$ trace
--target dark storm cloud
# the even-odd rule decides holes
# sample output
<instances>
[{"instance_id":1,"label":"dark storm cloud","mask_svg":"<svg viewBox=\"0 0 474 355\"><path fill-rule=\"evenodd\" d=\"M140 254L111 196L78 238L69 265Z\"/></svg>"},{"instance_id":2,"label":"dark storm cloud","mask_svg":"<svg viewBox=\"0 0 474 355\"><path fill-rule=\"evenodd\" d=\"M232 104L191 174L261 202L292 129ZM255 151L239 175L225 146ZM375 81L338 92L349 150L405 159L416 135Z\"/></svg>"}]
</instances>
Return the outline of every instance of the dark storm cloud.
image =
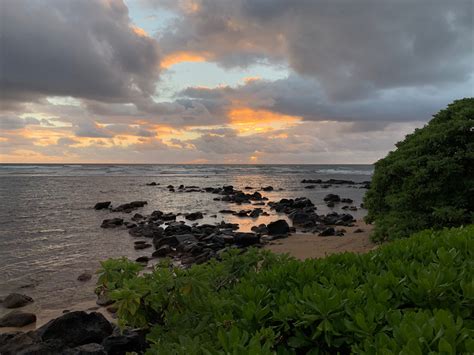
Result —
<instances>
[{"instance_id":1,"label":"dark storm cloud","mask_svg":"<svg viewBox=\"0 0 474 355\"><path fill-rule=\"evenodd\" d=\"M267 110L287 115L302 117L305 120L312 121L373 122L427 121L431 115L435 113L453 100L465 96L470 93L474 83L472 80L458 85L450 85L448 91L444 86L437 89L412 88L382 89L368 98L363 98L346 101L331 101L327 96L319 83L315 80L297 75L291 75L286 78L274 81L262 80L253 80L237 87L218 87L213 89L203 88L189 88L182 91L180 95L195 103L212 101L216 106L221 105L221 111L229 110L234 102L245 103L251 108L257 110ZM359 125L353 128L358 130L363 126Z\"/></svg>"},{"instance_id":2,"label":"dark storm cloud","mask_svg":"<svg viewBox=\"0 0 474 355\"><path fill-rule=\"evenodd\" d=\"M2 93L2 101L10 103L16 101L31 101L43 96L69 96L107 101L133 101L134 97L152 95L159 72L159 57L157 41L134 32L125 5L121 0L94 0L80 1L70 0L32 1L1 0L1 72L0 85Z\"/></svg>"},{"instance_id":3,"label":"dark storm cloud","mask_svg":"<svg viewBox=\"0 0 474 355\"><path fill-rule=\"evenodd\" d=\"M171 2L167 5L180 14L169 30L161 34L159 40L166 52L180 51L207 52L209 57L225 66L245 66L264 60L272 62L287 62L292 69L301 75L317 79L328 97L335 100L349 100L367 97L381 89L445 84L468 80L474 69L473 24L473 0L430 1L386 0L343 1L339 0L224 0L220 1L202 0L193 2L196 6L190 7L189 2ZM148 0L162 5L168 2Z\"/></svg>"}]
</instances>

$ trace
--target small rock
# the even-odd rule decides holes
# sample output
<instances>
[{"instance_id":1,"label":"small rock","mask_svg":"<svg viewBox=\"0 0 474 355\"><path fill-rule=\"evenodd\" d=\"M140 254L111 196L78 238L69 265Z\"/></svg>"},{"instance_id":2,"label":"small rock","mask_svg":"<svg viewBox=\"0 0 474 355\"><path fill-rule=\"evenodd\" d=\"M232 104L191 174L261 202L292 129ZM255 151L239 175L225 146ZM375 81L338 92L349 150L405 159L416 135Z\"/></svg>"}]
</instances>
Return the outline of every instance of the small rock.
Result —
<instances>
[{"instance_id":1,"label":"small rock","mask_svg":"<svg viewBox=\"0 0 474 355\"><path fill-rule=\"evenodd\" d=\"M95 204L94 209L97 210L106 209L110 206L111 202L112 201L107 201L105 202L99 202Z\"/></svg>"},{"instance_id":2,"label":"small rock","mask_svg":"<svg viewBox=\"0 0 474 355\"><path fill-rule=\"evenodd\" d=\"M7 308L17 308L22 307L28 304L33 302L33 299L30 297L22 294L16 293L10 293L3 301L3 306Z\"/></svg>"},{"instance_id":3,"label":"small rock","mask_svg":"<svg viewBox=\"0 0 474 355\"><path fill-rule=\"evenodd\" d=\"M321 236L334 236L336 233L334 228L332 227L328 227L326 228L317 235Z\"/></svg>"},{"instance_id":4,"label":"small rock","mask_svg":"<svg viewBox=\"0 0 474 355\"><path fill-rule=\"evenodd\" d=\"M91 280L92 276L93 275L87 272L86 272L82 274L77 277L77 280L83 282Z\"/></svg>"},{"instance_id":5,"label":"small rock","mask_svg":"<svg viewBox=\"0 0 474 355\"><path fill-rule=\"evenodd\" d=\"M148 243L141 243L139 244L135 244L134 247L135 250L142 250L148 248L150 248L152 245Z\"/></svg>"},{"instance_id":6,"label":"small rock","mask_svg":"<svg viewBox=\"0 0 474 355\"><path fill-rule=\"evenodd\" d=\"M104 219L101 225L101 228L114 228L123 225L123 219L121 218L114 218L110 219Z\"/></svg>"},{"instance_id":7,"label":"small rock","mask_svg":"<svg viewBox=\"0 0 474 355\"><path fill-rule=\"evenodd\" d=\"M140 256L142 257L138 257L135 261L138 263L144 263L144 264L148 263L149 259L147 256Z\"/></svg>"},{"instance_id":8,"label":"small rock","mask_svg":"<svg viewBox=\"0 0 474 355\"><path fill-rule=\"evenodd\" d=\"M362 229L358 228L354 230L353 233L362 233L365 231Z\"/></svg>"},{"instance_id":9,"label":"small rock","mask_svg":"<svg viewBox=\"0 0 474 355\"><path fill-rule=\"evenodd\" d=\"M155 186L159 185L159 184L155 182L152 182L150 183L145 184L148 186Z\"/></svg>"},{"instance_id":10,"label":"small rock","mask_svg":"<svg viewBox=\"0 0 474 355\"><path fill-rule=\"evenodd\" d=\"M265 186L267 187L263 187L262 190L267 192L272 191L275 189L271 186Z\"/></svg>"},{"instance_id":11,"label":"small rock","mask_svg":"<svg viewBox=\"0 0 474 355\"><path fill-rule=\"evenodd\" d=\"M163 245L160 247L154 252L152 254L153 257L164 257L169 254L172 250L170 246L168 245Z\"/></svg>"},{"instance_id":12,"label":"small rock","mask_svg":"<svg viewBox=\"0 0 474 355\"><path fill-rule=\"evenodd\" d=\"M0 327L22 327L32 323L36 322L36 315L32 313L13 311L0 318Z\"/></svg>"},{"instance_id":13,"label":"small rock","mask_svg":"<svg viewBox=\"0 0 474 355\"><path fill-rule=\"evenodd\" d=\"M201 219L203 218L203 214L200 212L193 212L195 213L191 213L187 214L185 218L192 221L199 219Z\"/></svg>"},{"instance_id":14,"label":"small rock","mask_svg":"<svg viewBox=\"0 0 474 355\"><path fill-rule=\"evenodd\" d=\"M329 202L340 202L341 200L339 195L333 194L329 194L324 197L324 201Z\"/></svg>"},{"instance_id":15,"label":"small rock","mask_svg":"<svg viewBox=\"0 0 474 355\"><path fill-rule=\"evenodd\" d=\"M98 297L96 301L96 304L99 306L105 307L114 303L114 301L110 299L107 293L101 293Z\"/></svg>"}]
</instances>

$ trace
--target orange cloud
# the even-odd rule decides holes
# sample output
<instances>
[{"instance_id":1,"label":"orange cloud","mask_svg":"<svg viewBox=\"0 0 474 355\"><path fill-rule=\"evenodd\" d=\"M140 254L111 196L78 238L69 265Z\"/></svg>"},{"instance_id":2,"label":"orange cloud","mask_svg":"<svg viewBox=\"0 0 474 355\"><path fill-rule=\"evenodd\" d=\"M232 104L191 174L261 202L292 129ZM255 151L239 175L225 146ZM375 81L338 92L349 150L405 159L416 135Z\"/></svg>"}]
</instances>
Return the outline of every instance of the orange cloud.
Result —
<instances>
[{"instance_id":1,"label":"orange cloud","mask_svg":"<svg viewBox=\"0 0 474 355\"><path fill-rule=\"evenodd\" d=\"M141 37L149 37L148 33L143 29L137 26L133 25L132 24L131 28L133 32L137 35Z\"/></svg>"},{"instance_id":2,"label":"orange cloud","mask_svg":"<svg viewBox=\"0 0 474 355\"><path fill-rule=\"evenodd\" d=\"M176 64L184 62L203 62L207 60L209 56L205 54L190 52L180 51L182 52L176 52L168 55L163 58L161 62L161 67L166 69L171 67Z\"/></svg>"},{"instance_id":3,"label":"orange cloud","mask_svg":"<svg viewBox=\"0 0 474 355\"><path fill-rule=\"evenodd\" d=\"M243 78L244 83L247 84L260 80L261 80L261 77L257 76L252 76L254 77L247 77Z\"/></svg>"},{"instance_id":4,"label":"orange cloud","mask_svg":"<svg viewBox=\"0 0 474 355\"><path fill-rule=\"evenodd\" d=\"M256 110L249 108L239 108L229 111L228 116L231 122L231 126L241 134L248 134L268 132L270 131L292 127L299 123L303 119L300 117L280 114L265 110Z\"/></svg>"}]
</instances>

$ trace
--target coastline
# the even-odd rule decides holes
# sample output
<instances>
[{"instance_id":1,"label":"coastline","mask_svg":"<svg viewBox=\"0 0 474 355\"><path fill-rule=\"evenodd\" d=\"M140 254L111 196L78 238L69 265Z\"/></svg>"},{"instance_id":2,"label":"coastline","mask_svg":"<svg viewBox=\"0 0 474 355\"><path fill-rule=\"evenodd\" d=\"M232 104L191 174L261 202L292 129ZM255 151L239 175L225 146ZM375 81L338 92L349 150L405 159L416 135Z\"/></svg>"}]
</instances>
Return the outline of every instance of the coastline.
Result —
<instances>
[{"instance_id":1,"label":"coastline","mask_svg":"<svg viewBox=\"0 0 474 355\"><path fill-rule=\"evenodd\" d=\"M370 234L374 225L368 225L362 220L357 220L352 227L344 227L346 233L341 237L336 236L322 237L312 233L305 233L299 232L291 234L289 237L268 242L262 248L278 254L285 254L287 253L296 258L302 260L310 258L323 258L330 255L344 252L363 253L376 249L378 245L374 243L370 240ZM81 302L73 304L65 308L41 308L34 304L28 305L21 309L27 312L33 311L37 317L36 322L23 327L8 327L0 328L0 334L18 332L18 331L25 332L36 330L48 322L61 316L68 312L76 311L99 312L111 323L115 323L115 318L113 314L107 310L107 307L101 307L96 304L96 295L91 293L91 300ZM358 229L362 229L362 232L354 232Z\"/></svg>"}]
</instances>

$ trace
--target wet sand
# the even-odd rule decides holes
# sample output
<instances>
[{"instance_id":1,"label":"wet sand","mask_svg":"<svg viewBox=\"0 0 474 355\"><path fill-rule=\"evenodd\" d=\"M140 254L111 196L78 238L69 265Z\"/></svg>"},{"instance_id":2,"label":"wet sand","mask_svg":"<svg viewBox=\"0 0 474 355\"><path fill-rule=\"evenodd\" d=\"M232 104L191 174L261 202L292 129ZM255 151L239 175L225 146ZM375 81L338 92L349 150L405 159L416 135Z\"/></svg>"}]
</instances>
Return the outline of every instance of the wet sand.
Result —
<instances>
[{"instance_id":1,"label":"wet sand","mask_svg":"<svg viewBox=\"0 0 474 355\"><path fill-rule=\"evenodd\" d=\"M341 237L335 236L321 237L316 234L308 233L295 233L287 238L273 241L268 244L265 248L273 252L282 254L287 253L301 260L309 258L321 258L332 254L346 252L364 253L374 249L378 246L371 241L369 236L373 228L373 225L367 225L362 220L358 220L353 227L340 227L335 229L345 229L346 233ZM362 229L363 233L353 233L358 228Z\"/></svg>"}]
</instances>

